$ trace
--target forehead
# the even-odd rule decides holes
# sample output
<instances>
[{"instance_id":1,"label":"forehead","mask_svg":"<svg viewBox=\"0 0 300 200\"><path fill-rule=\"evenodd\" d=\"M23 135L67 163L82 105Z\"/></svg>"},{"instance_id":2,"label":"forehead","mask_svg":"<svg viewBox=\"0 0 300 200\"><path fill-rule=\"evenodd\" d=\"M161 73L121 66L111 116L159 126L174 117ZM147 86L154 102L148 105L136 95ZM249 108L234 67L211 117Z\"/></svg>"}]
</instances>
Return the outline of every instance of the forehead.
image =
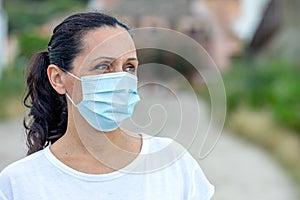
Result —
<instances>
[{"instance_id":1,"label":"forehead","mask_svg":"<svg viewBox=\"0 0 300 200\"><path fill-rule=\"evenodd\" d=\"M84 36L83 41L84 50L83 54L85 54L86 59L90 60L98 56L111 57L117 58L127 54L135 53L135 48L134 43L128 31L121 27L117 26L118 27L103 27L90 31Z\"/></svg>"}]
</instances>

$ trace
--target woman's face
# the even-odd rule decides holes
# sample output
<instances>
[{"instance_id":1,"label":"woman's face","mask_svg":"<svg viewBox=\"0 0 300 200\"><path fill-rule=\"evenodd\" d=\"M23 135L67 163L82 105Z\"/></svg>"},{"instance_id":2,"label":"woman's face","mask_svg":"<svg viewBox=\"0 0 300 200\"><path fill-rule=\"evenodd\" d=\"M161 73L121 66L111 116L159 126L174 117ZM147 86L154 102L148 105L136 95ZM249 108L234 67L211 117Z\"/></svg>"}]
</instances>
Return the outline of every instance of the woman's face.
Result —
<instances>
[{"instance_id":1,"label":"woman's face","mask_svg":"<svg viewBox=\"0 0 300 200\"><path fill-rule=\"evenodd\" d=\"M127 72L132 74L137 75L137 71L138 63L137 54L135 48L134 43L128 31L121 27L117 26L118 27L103 27L93 30L89 31L83 38L82 45L83 43L83 49L81 53L74 59L73 64L73 68L71 73L80 78L84 76L97 75L105 73L123 72ZM67 89L69 93L72 96L75 103L78 103L82 100L81 83L80 81L70 76L68 78Z\"/></svg>"}]
</instances>

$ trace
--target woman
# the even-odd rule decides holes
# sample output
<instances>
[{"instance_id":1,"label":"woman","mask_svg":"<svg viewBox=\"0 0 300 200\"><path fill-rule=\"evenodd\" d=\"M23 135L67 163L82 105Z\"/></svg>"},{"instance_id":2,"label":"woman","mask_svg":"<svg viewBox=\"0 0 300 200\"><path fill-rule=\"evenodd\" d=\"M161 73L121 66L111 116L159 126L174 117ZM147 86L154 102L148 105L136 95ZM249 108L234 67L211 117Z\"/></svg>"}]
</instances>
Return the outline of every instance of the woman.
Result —
<instances>
[{"instance_id":1,"label":"woman","mask_svg":"<svg viewBox=\"0 0 300 200\"><path fill-rule=\"evenodd\" d=\"M170 139L153 137L142 134L137 134L125 132L119 127L121 123L132 115L136 103L140 100L137 91L137 80L136 73L138 62L136 51L127 26L110 16L95 12L75 14L69 17L55 28L48 46L48 51L36 54L29 65L27 79L27 94L24 101L25 105L30 108L29 119L23 121L27 130L28 157L12 164L3 170L0 176L0 199L10 200L55 199L165 199L210 199L214 191L214 187L209 183L195 160L186 151L180 156L182 147Z\"/></svg>"}]
</instances>

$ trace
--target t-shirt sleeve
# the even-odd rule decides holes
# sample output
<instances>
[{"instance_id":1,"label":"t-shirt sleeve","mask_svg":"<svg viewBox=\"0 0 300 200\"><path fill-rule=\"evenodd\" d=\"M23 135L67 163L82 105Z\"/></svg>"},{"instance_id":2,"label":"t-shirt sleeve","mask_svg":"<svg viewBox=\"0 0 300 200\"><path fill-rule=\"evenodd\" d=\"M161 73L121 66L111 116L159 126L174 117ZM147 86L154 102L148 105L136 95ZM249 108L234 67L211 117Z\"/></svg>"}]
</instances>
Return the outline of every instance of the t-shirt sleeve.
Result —
<instances>
[{"instance_id":1,"label":"t-shirt sleeve","mask_svg":"<svg viewBox=\"0 0 300 200\"><path fill-rule=\"evenodd\" d=\"M214 193L214 186L209 182L199 165L197 164L196 166L195 164L191 174L191 178L190 182L191 182L189 193L188 195L190 200L210 200L212 197Z\"/></svg>"},{"instance_id":2,"label":"t-shirt sleeve","mask_svg":"<svg viewBox=\"0 0 300 200\"><path fill-rule=\"evenodd\" d=\"M173 142L174 146L173 147L174 152L176 152L175 155L181 154L183 156L178 160L177 164L180 166L180 170L181 170L183 174L184 189L184 198L182 199L195 200L210 200L214 194L215 190L214 186L210 183L200 166L196 159L189 153L189 151L180 144L176 142Z\"/></svg>"},{"instance_id":3,"label":"t-shirt sleeve","mask_svg":"<svg viewBox=\"0 0 300 200\"><path fill-rule=\"evenodd\" d=\"M192 155L187 152L186 152L184 157L186 157L184 159L188 167L185 169L189 172L187 172L187 178L186 182L189 183L188 186L186 197L186 199L193 200L209 200L211 199L213 195L215 190L214 186L210 183L197 161L192 157Z\"/></svg>"}]
</instances>

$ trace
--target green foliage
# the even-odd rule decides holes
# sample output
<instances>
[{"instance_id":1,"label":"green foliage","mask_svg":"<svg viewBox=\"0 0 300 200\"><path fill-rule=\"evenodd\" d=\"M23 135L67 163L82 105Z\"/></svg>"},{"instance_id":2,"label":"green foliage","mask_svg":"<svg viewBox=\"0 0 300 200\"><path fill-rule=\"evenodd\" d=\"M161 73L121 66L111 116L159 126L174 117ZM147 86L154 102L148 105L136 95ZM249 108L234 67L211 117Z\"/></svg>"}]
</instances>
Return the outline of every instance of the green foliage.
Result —
<instances>
[{"instance_id":1,"label":"green foliage","mask_svg":"<svg viewBox=\"0 0 300 200\"><path fill-rule=\"evenodd\" d=\"M0 79L0 119L5 119L19 116L21 113L23 116L24 106L22 106L22 101L25 91L25 79L24 72L31 56L37 51L41 51L46 49L49 38L41 37L37 32L37 26L41 25L61 14L79 11L85 8L86 0L8 0L3 0L4 8L6 11L9 18L9 32L17 35L19 44L19 54L12 64L6 67Z\"/></svg>"},{"instance_id":2,"label":"green foliage","mask_svg":"<svg viewBox=\"0 0 300 200\"><path fill-rule=\"evenodd\" d=\"M44 38L40 36L33 31L29 32L27 32L23 34L19 37L20 51L20 56L24 56L28 58L29 58L35 53L38 51L46 50L49 39L50 38Z\"/></svg>"},{"instance_id":3,"label":"green foliage","mask_svg":"<svg viewBox=\"0 0 300 200\"><path fill-rule=\"evenodd\" d=\"M33 27L37 25L40 25L46 22L52 17L58 14L66 12L70 12L84 8L86 4L86 0L45 0L41 1L35 0L4 0L4 7L8 14L10 31L14 32L18 32L23 30L29 27Z\"/></svg>"},{"instance_id":4,"label":"green foliage","mask_svg":"<svg viewBox=\"0 0 300 200\"><path fill-rule=\"evenodd\" d=\"M25 88L24 72L24 68L22 67L27 60L22 59L18 59L18 60L14 66L10 66L5 69L0 80L0 119L5 119L11 117L15 117L19 114L22 113L22 98L24 94Z\"/></svg>"},{"instance_id":5,"label":"green foliage","mask_svg":"<svg viewBox=\"0 0 300 200\"><path fill-rule=\"evenodd\" d=\"M299 99L300 95L300 83L299 79L300 73L300 69L285 61L276 61L252 62L241 60L234 63L234 66L224 74L224 80L227 94L228 106L228 112L234 111L239 105L247 105L255 109L265 108L272 111L276 120L283 125L300 133L300 103Z\"/></svg>"},{"instance_id":6,"label":"green foliage","mask_svg":"<svg viewBox=\"0 0 300 200\"><path fill-rule=\"evenodd\" d=\"M19 38L19 49L20 47L19 55L16 59L11 65L6 68L0 80L0 119L10 118L11 117L15 117L22 113L22 98L25 91L25 79L24 72L32 55L36 52L45 49L48 43L48 39L41 37L32 30L31 32L24 32L24 34L21 34Z\"/></svg>"}]
</instances>

